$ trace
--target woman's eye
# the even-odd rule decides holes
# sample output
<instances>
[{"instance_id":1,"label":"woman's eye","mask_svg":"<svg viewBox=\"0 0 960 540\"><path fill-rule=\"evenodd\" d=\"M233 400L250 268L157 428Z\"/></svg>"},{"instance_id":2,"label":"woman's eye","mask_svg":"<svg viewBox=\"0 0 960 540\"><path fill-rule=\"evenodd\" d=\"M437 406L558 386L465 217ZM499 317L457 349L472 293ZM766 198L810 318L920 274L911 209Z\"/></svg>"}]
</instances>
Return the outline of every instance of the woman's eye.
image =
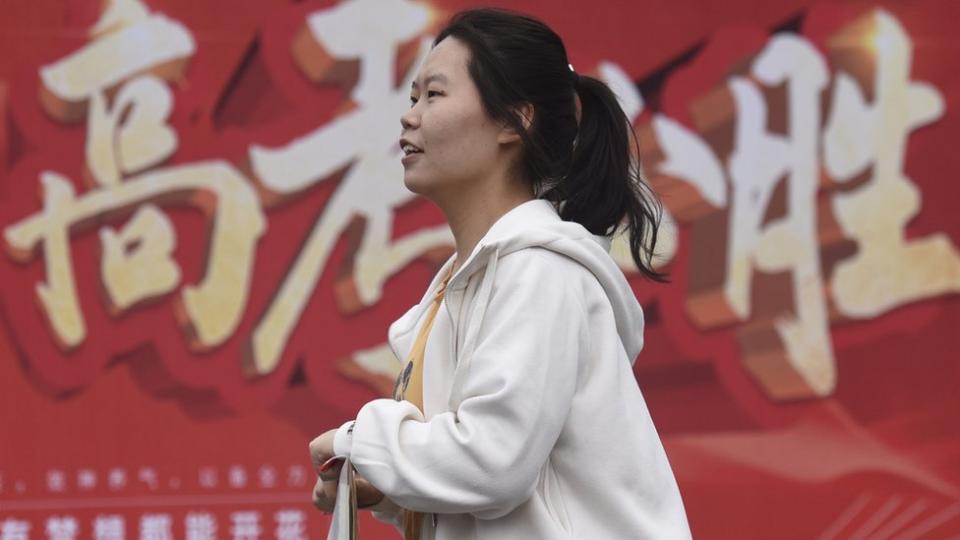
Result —
<instances>
[{"instance_id":1,"label":"woman's eye","mask_svg":"<svg viewBox=\"0 0 960 540\"><path fill-rule=\"evenodd\" d=\"M426 96L429 100L429 98L441 95L443 94L440 91L430 90L426 92ZM418 97L410 96L410 107L415 106L418 101Z\"/></svg>"}]
</instances>

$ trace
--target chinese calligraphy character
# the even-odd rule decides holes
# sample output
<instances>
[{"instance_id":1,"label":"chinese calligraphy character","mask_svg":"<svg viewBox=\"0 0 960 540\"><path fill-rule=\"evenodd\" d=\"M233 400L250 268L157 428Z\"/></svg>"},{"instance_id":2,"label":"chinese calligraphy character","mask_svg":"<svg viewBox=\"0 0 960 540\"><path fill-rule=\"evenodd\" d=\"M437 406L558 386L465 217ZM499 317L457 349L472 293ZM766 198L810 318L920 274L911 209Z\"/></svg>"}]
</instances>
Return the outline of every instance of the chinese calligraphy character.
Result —
<instances>
[{"instance_id":1,"label":"chinese calligraphy character","mask_svg":"<svg viewBox=\"0 0 960 540\"><path fill-rule=\"evenodd\" d=\"M0 540L29 540L29 532L31 527L28 521L11 518L8 518L0 521Z\"/></svg>"},{"instance_id":2,"label":"chinese calligraphy character","mask_svg":"<svg viewBox=\"0 0 960 540\"><path fill-rule=\"evenodd\" d=\"M198 473L198 481L201 486L205 488L213 488L217 486L218 482L218 477L216 469L212 467L202 467Z\"/></svg>"},{"instance_id":3,"label":"chinese calligraphy character","mask_svg":"<svg viewBox=\"0 0 960 540\"><path fill-rule=\"evenodd\" d=\"M133 212L133 217L120 232L106 225L99 230L103 250L101 272L110 312L119 313L137 304L174 291L182 275L172 256L175 243L174 228L158 205L171 200L192 203L213 219L211 249L202 283L184 287L174 311L192 347L201 351L222 343L235 331L245 306L255 245L266 226L256 193L244 177L229 164L213 161L147 171L167 159L176 148L176 134L166 122L172 110L172 95L165 81L178 78L195 46L185 27L160 15L151 15L140 2L116 2L104 13L93 34L94 40L81 50L41 70L45 108L57 119L74 121L85 110L88 117L86 160L93 189L79 196L71 180L53 171L42 171L43 210L3 230L10 255L23 262L32 259L35 248L40 245L46 265L46 282L37 285L37 294L57 342L66 350L77 347L86 338L86 326L79 303L69 247L71 231L101 215ZM118 91L108 105L107 90L115 87ZM99 30L120 26L105 35Z\"/></svg>"},{"instance_id":4,"label":"chinese calligraphy character","mask_svg":"<svg viewBox=\"0 0 960 540\"><path fill-rule=\"evenodd\" d=\"M402 0L357 0L309 15L307 26L315 47L308 51L294 50L295 57L306 73L322 79L323 68L312 63L327 58L358 59L361 67L360 79L349 95L358 108L277 150L254 146L250 151L251 164L259 180L270 190L283 195L298 192L350 165L268 309L254 331L248 369L260 374L272 372L279 361L282 350L300 317L338 236L356 216L364 218L364 234L354 258L353 277L356 298L352 309L374 304L380 297L382 286L387 278L415 258L438 246L450 246L453 240L446 226L432 228L392 242L393 208L410 201L414 196L403 187L396 128L400 112L406 107L414 70L410 70L398 89L393 86L394 58L399 44L418 36L429 24L429 14L425 7ZM429 41L421 42L418 58L425 57Z\"/></svg>"},{"instance_id":5,"label":"chinese calligraphy character","mask_svg":"<svg viewBox=\"0 0 960 540\"><path fill-rule=\"evenodd\" d=\"M259 538L262 532L262 528L260 525L260 513L255 511L231 512L231 529L230 527L231 538L235 540L255 540Z\"/></svg>"},{"instance_id":6,"label":"chinese calligraphy character","mask_svg":"<svg viewBox=\"0 0 960 540\"><path fill-rule=\"evenodd\" d=\"M283 509L276 512L274 516L276 524L275 534L276 540L304 540L307 538L306 531L306 517L303 511L288 509Z\"/></svg>"},{"instance_id":7,"label":"chinese calligraphy character","mask_svg":"<svg viewBox=\"0 0 960 540\"><path fill-rule=\"evenodd\" d=\"M192 512L187 514L185 521L185 526L186 540L213 540L217 538L217 522L215 517L209 513Z\"/></svg>"},{"instance_id":8,"label":"chinese calligraphy character","mask_svg":"<svg viewBox=\"0 0 960 540\"><path fill-rule=\"evenodd\" d=\"M140 540L173 540L172 529L172 521L170 515L166 514L145 514L141 516L140 525Z\"/></svg>"},{"instance_id":9,"label":"chinese calligraphy character","mask_svg":"<svg viewBox=\"0 0 960 540\"><path fill-rule=\"evenodd\" d=\"M89 469L81 469L77 474L77 485L82 490L90 490L96 487L97 480L95 471Z\"/></svg>"},{"instance_id":10,"label":"chinese calligraphy character","mask_svg":"<svg viewBox=\"0 0 960 540\"><path fill-rule=\"evenodd\" d=\"M66 474L61 470L51 470L46 472L46 481L47 489L52 492L63 492L66 488Z\"/></svg>"},{"instance_id":11,"label":"chinese calligraphy character","mask_svg":"<svg viewBox=\"0 0 960 540\"><path fill-rule=\"evenodd\" d=\"M771 38L764 49L721 87L691 103L691 115L702 138L677 122L658 114L640 129L641 155L650 167L651 179L674 216L689 227L691 249L687 304L688 314L700 329L734 324L744 368L773 400L829 396L836 383L835 358L830 338L831 306L848 318L872 317L913 299L960 290L960 256L944 234L903 242L902 225L918 211L916 192L900 171L907 132L942 115L942 99L930 85L908 82L910 42L894 19L879 9L834 36L827 48L838 74L830 96L824 96L830 77L827 63L815 47L802 37L783 33ZM858 251L837 263L831 276L824 276L824 244L845 236L857 241ZM826 205L818 200L818 188L856 178L869 168L873 177L856 188L830 192ZM844 63L861 61L847 49L869 47L871 43L883 44L870 51L874 70ZM715 250L724 253L724 264L718 265L704 258ZM859 95L858 85L876 97L870 105ZM835 221L840 229L825 232ZM861 80L869 72L873 80Z\"/></svg>"},{"instance_id":12,"label":"chinese calligraphy character","mask_svg":"<svg viewBox=\"0 0 960 540\"><path fill-rule=\"evenodd\" d=\"M275 468L267 465L259 467L258 474L259 483L261 487L274 487L276 484L277 474Z\"/></svg>"},{"instance_id":13,"label":"chinese calligraphy character","mask_svg":"<svg viewBox=\"0 0 960 540\"><path fill-rule=\"evenodd\" d=\"M825 161L827 169L838 181L847 182L869 168L870 176L867 182L851 190L837 193L831 202L842 231L857 241L858 252L839 263L831 281L832 297L840 313L856 319L876 317L900 305L941 294L960 292L960 255L948 236L942 233L906 240L904 227L920 210L920 194L904 172L907 139L910 132L944 115L944 101L940 93L928 84L909 81L913 45L897 20L885 11L878 10L834 37L828 46L837 66L836 105L825 129ZM855 69L846 53L853 47L872 48L873 70ZM865 103L859 88L874 96L873 103ZM870 80L864 73L873 73Z\"/></svg>"},{"instance_id":14,"label":"chinese calligraphy character","mask_svg":"<svg viewBox=\"0 0 960 540\"><path fill-rule=\"evenodd\" d=\"M233 465L228 472L228 480L231 487L238 488L246 487L247 482L247 474L245 469L239 465Z\"/></svg>"},{"instance_id":15,"label":"chinese calligraphy character","mask_svg":"<svg viewBox=\"0 0 960 540\"><path fill-rule=\"evenodd\" d=\"M71 516L52 516L46 520L46 527L45 529L47 537L51 540L72 540L77 537L78 527L77 520Z\"/></svg>"},{"instance_id":16,"label":"chinese calligraphy character","mask_svg":"<svg viewBox=\"0 0 960 540\"><path fill-rule=\"evenodd\" d=\"M305 467L301 465L292 465L288 467L287 476L287 485L291 487L301 487L306 485L307 479L307 472Z\"/></svg>"},{"instance_id":17,"label":"chinese calligraphy character","mask_svg":"<svg viewBox=\"0 0 960 540\"><path fill-rule=\"evenodd\" d=\"M156 490L159 486L159 480L156 469L150 467L141 467L138 471L137 478L151 490Z\"/></svg>"},{"instance_id":18,"label":"chinese calligraphy character","mask_svg":"<svg viewBox=\"0 0 960 540\"><path fill-rule=\"evenodd\" d=\"M115 491L123 489L126 485L127 479L126 472L120 468L111 468L108 473L108 484L111 490Z\"/></svg>"},{"instance_id":19,"label":"chinese calligraphy character","mask_svg":"<svg viewBox=\"0 0 960 540\"><path fill-rule=\"evenodd\" d=\"M123 517L119 515L98 515L94 518L93 525L93 536L94 540L123 540L125 537L125 525Z\"/></svg>"}]
</instances>

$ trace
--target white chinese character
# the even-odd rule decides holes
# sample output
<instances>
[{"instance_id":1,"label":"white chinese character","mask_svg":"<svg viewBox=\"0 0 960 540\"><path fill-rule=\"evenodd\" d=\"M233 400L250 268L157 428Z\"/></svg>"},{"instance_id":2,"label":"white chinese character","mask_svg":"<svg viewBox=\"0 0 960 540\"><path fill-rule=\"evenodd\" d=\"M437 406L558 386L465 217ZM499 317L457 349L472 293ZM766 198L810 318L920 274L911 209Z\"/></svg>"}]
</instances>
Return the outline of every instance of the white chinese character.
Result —
<instances>
[{"instance_id":1,"label":"white chinese character","mask_svg":"<svg viewBox=\"0 0 960 540\"><path fill-rule=\"evenodd\" d=\"M140 540L173 540L172 529L172 522L171 517L167 514L146 514L141 517L140 524Z\"/></svg>"},{"instance_id":2,"label":"white chinese character","mask_svg":"<svg viewBox=\"0 0 960 540\"><path fill-rule=\"evenodd\" d=\"M869 170L867 180L855 188L842 191L831 200L836 218L844 233L857 241L857 252L837 265L831 279L830 290L837 310L845 316L855 319L875 318L901 305L946 294L960 294L960 254L951 236L944 232L911 236L905 229L921 210L921 192L908 175L905 166L909 137L913 131L942 117L946 111L943 94L929 82L911 80L913 43L897 19L884 10L876 10L852 25L843 37L854 36L857 40L838 39L830 41L837 50L857 46L868 50L868 43L883 43L874 48L871 70L860 70L848 60L862 53L841 52L832 113L825 130L825 161L827 170L837 181L848 182ZM873 94L873 102L868 102L864 94ZM872 35L863 32L869 28Z\"/></svg>"},{"instance_id":3,"label":"white chinese character","mask_svg":"<svg viewBox=\"0 0 960 540\"><path fill-rule=\"evenodd\" d=\"M304 540L307 538L305 525L306 517L302 511L291 509L283 509L276 512L274 516L277 525L275 531L276 540Z\"/></svg>"},{"instance_id":4,"label":"white chinese character","mask_svg":"<svg viewBox=\"0 0 960 540\"><path fill-rule=\"evenodd\" d=\"M287 481L287 485L291 487L301 487L305 485L307 477L306 468L301 465L292 465L288 468Z\"/></svg>"},{"instance_id":5,"label":"white chinese character","mask_svg":"<svg viewBox=\"0 0 960 540\"><path fill-rule=\"evenodd\" d=\"M141 467L138 472L138 479L148 486L152 490L157 489L159 482L156 470L150 467Z\"/></svg>"},{"instance_id":6,"label":"white chinese character","mask_svg":"<svg viewBox=\"0 0 960 540\"><path fill-rule=\"evenodd\" d=\"M185 524L185 528L186 540L212 540L216 538L217 524L216 518L212 514L192 512L186 515Z\"/></svg>"},{"instance_id":7,"label":"white chinese character","mask_svg":"<svg viewBox=\"0 0 960 540\"><path fill-rule=\"evenodd\" d=\"M72 540L77 537L78 527L76 519L71 516L52 516L46 520L46 535L51 540Z\"/></svg>"},{"instance_id":8,"label":"white chinese character","mask_svg":"<svg viewBox=\"0 0 960 540\"><path fill-rule=\"evenodd\" d=\"M125 536L125 525L123 517L119 515L99 515L94 518L93 525L93 536L94 540L123 540Z\"/></svg>"},{"instance_id":9,"label":"white chinese character","mask_svg":"<svg viewBox=\"0 0 960 540\"><path fill-rule=\"evenodd\" d=\"M256 193L247 180L226 162L215 161L151 170L175 153L178 135L168 122L173 106L173 94L166 82L179 79L195 48L192 36L184 25L150 9L140 0L111 0L92 32L93 39L83 48L39 70L45 97L41 102L53 118L66 123L87 119L86 170L93 186L78 198L72 180L48 170L40 173L45 206L56 205L57 212L41 211L4 230L5 240L13 245L43 245L47 281L37 285L37 295L57 340L66 348L78 347L87 337L86 323L80 306L69 249L69 216L85 222L112 211L114 206L138 207L127 225L120 230L105 225L99 229L102 248L101 281L110 309L118 313L175 290L180 281L180 268L172 257L177 237L170 221L153 202L168 193L207 189L216 199L210 252L203 282L182 287L180 305L189 320L188 332L196 348L213 347L230 337L243 314L256 241L264 230L265 221Z\"/></svg>"},{"instance_id":10,"label":"white chinese character","mask_svg":"<svg viewBox=\"0 0 960 540\"><path fill-rule=\"evenodd\" d=\"M260 486L265 487L274 487L276 484L277 475L276 471L272 466L264 465L258 470L258 477Z\"/></svg>"},{"instance_id":11,"label":"white chinese character","mask_svg":"<svg viewBox=\"0 0 960 540\"><path fill-rule=\"evenodd\" d=\"M82 490L90 490L96 487L97 480L95 471L88 469L83 469L77 472L77 481L78 487Z\"/></svg>"},{"instance_id":12,"label":"white chinese character","mask_svg":"<svg viewBox=\"0 0 960 540\"><path fill-rule=\"evenodd\" d=\"M40 69L40 76L47 99L40 100L51 116L63 122L74 122L89 115L86 164L92 180L104 187L118 186L121 172L131 173L163 160L173 152L175 144L169 128L156 121L154 111L169 109L170 91L156 77L141 74L158 65L184 65L195 49L192 37L184 26L160 14L151 14L138 0L114 1L108 3L86 46ZM79 345L86 336L86 328L79 305L68 262L63 253L51 253L46 261L55 271L48 273L49 282L37 293L53 329L63 344L69 347ZM111 97L119 107L111 111L105 111L107 89L119 87L118 95ZM167 77L174 80L177 70L169 70ZM123 126L119 127L121 113L127 117ZM55 187L56 197L68 193ZM117 17L120 12L137 15Z\"/></svg>"},{"instance_id":13,"label":"white chinese character","mask_svg":"<svg viewBox=\"0 0 960 540\"><path fill-rule=\"evenodd\" d=\"M357 108L279 148L250 147L250 166L266 188L278 194L293 194L329 179L336 171L348 167L330 200L312 228L299 255L253 333L250 368L260 375L274 370L337 241L356 217L364 218L364 232L354 258L352 280L356 292L340 301L351 310L375 304L381 297L385 280L416 258L434 248L452 246L452 237L447 225L423 229L396 241L390 237L394 224L394 209L415 198L400 182L384 180L403 176L396 131L397 113L408 105L409 90L416 71L410 68L399 86L394 84L396 50L429 29L430 11L425 5L399 0L360 0L317 11L307 16L306 26L316 46L325 50L334 61L355 60L359 62L360 75L349 96ZM294 52L295 60L308 77L318 81L325 78L328 66L317 64L312 57ZM421 39L416 61L423 59L430 49L430 39Z\"/></svg>"},{"instance_id":14,"label":"white chinese character","mask_svg":"<svg viewBox=\"0 0 960 540\"><path fill-rule=\"evenodd\" d=\"M127 480L126 472L122 469L118 468L112 468L108 474L108 484L111 490L120 490L126 486Z\"/></svg>"},{"instance_id":15,"label":"white chinese character","mask_svg":"<svg viewBox=\"0 0 960 540\"><path fill-rule=\"evenodd\" d=\"M231 520L232 522L230 531L232 540L256 540L262 532L260 524L260 513L253 511L231 512Z\"/></svg>"},{"instance_id":16,"label":"white chinese character","mask_svg":"<svg viewBox=\"0 0 960 540\"><path fill-rule=\"evenodd\" d=\"M29 540L29 532L31 527L28 521L9 518L0 522L0 540Z\"/></svg>"},{"instance_id":17,"label":"white chinese character","mask_svg":"<svg viewBox=\"0 0 960 540\"><path fill-rule=\"evenodd\" d=\"M241 488L246 486L247 480L247 474L244 468L239 465L235 465L230 468L228 473L230 486L236 488Z\"/></svg>"},{"instance_id":18,"label":"white chinese character","mask_svg":"<svg viewBox=\"0 0 960 540\"><path fill-rule=\"evenodd\" d=\"M66 487L66 476L64 472L60 470L51 470L47 472L46 479L47 489L52 492L63 492Z\"/></svg>"},{"instance_id":19,"label":"white chinese character","mask_svg":"<svg viewBox=\"0 0 960 540\"><path fill-rule=\"evenodd\" d=\"M213 488L217 486L218 482L218 478L216 469L212 467L204 467L199 470L198 479L200 485L205 488Z\"/></svg>"}]
</instances>

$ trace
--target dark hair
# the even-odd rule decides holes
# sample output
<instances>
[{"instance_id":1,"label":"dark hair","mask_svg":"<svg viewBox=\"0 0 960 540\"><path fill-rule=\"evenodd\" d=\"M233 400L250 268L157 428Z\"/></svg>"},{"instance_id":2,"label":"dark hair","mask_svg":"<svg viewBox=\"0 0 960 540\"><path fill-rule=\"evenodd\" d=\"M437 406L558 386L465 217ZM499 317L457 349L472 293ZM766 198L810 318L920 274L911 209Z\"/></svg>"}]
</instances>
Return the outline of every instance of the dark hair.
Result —
<instances>
[{"instance_id":1,"label":"dark hair","mask_svg":"<svg viewBox=\"0 0 960 540\"><path fill-rule=\"evenodd\" d=\"M455 15L434 41L434 46L448 37L455 37L467 46L471 53L468 70L479 92L485 112L493 119L507 123L520 135L523 147L521 173L532 182L538 197L554 202L563 220L578 222L593 234L613 235L621 225L628 228L631 255L641 273L655 281L665 281L665 275L653 269L652 260L663 208L657 196L642 179L639 168L639 146L629 121L609 87L598 79L576 74L570 66L562 39L545 24L529 16L504 10L484 8L464 11ZM520 108L532 104L534 118L525 130Z\"/></svg>"}]
</instances>

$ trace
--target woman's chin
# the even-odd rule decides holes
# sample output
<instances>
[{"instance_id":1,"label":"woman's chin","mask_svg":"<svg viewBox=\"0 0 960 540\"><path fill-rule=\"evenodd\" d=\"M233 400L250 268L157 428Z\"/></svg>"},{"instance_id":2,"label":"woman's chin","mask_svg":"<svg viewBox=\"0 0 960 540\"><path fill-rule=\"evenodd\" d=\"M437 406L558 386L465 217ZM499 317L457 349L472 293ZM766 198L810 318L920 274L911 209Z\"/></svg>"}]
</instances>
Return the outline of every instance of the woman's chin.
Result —
<instances>
[{"instance_id":1,"label":"woman's chin","mask_svg":"<svg viewBox=\"0 0 960 540\"><path fill-rule=\"evenodd\" d=\"M426 194L429 190L428 188L429 182L425 182L423 178L421 178L417 175L407 171L404 176L404 186L410 191L421 196Z\"/></svg>"}]
</instances>

